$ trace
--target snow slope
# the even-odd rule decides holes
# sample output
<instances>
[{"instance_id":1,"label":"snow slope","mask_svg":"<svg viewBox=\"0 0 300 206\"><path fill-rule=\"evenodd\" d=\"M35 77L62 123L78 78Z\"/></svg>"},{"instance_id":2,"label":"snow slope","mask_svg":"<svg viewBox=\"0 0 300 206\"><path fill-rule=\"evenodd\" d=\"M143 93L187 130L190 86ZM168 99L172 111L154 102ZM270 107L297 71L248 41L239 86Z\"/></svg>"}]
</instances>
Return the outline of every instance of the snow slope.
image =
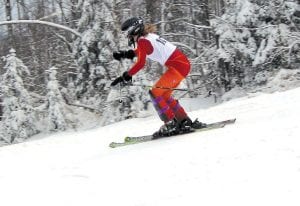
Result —
<instances>
[{"instance_id":1,"label":"snow slope","mask_svg":"<svg viewBox=\"0 0 300 206\"><path fill-rule=\"evenodd\" d=\"M161 124L156 117L133 119L108 126L81 132L60 133L51 137L11 146L0 147L0 204L4 206L19 206L23 205L38 206L171 206L227 205L234 206L281 205L300 206L300 108L300 88L279 93L255 95L233 100L220 105L196 111L190 113L193 118L199 117L202 121L211 122L234 117L238 118L236 124L221 129L168 138L121 148L112 149L107 146L112 141L120 141L126 135L138 135L150 133L157 129Z\"/></svg>"}]
</instances>

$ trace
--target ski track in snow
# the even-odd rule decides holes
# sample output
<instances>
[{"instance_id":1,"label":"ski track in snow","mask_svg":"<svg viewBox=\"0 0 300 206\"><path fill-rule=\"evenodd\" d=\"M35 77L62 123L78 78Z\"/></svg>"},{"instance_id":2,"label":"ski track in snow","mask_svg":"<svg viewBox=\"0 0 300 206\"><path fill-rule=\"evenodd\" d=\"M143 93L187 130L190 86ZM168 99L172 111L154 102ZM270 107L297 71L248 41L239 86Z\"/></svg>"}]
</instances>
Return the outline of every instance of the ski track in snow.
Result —
<instances>
[{"instance_id":1,"label":"ski track in snow","mask_svg":"<svg viewBox=\"0 0 300 206\"><path fill-rule=\"evenodd\" d=\"M153 133L162 123L155 117L128 120L116 124L81 132L67 132L56 134L46 138L34 140L19 144L0 148L0 183L1 205L8 206L28 205L33 206L84 206L111 206L163 206L170 205L174 206L225 205L237 206L244 205L277 205L300 206L300 200L300 108L300 89L237 99L206 109L190 112L190 116L205 122L212 122L235 117L238 121L233 125L229 125L224 128L162 139L154 141L113 149L107 147L111 141L122 141L124 137L128 135L132 136Z\"/></svg>"}]
</instances>

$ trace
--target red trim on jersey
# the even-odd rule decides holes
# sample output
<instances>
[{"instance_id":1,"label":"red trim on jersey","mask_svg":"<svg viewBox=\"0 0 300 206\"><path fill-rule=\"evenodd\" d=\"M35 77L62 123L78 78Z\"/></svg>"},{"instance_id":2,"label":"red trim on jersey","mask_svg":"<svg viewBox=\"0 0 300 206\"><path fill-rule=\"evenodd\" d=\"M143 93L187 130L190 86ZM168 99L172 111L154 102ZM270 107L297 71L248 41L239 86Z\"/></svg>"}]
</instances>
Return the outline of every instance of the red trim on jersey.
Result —
<instances>
[{"instance_id":1,"label":"red trim on jersey","mask_svg":"<svg viewBox=\"0 0 300 206\"><path fill-rule=\"evenodd\" d=\"M151 54L153 51L154 50L152 45L151 42L146 39L142 38L138 40L138 43L137 48L135 51L137 56L137 60L136 62L128 72L129 75L132 76L142 69L144 66L146 62L146 56Z\"/></svg>"},{"instance_id":2,"label":"red trim on jersey","mask_svg":"<svg viewBox=\"0 0 300 206\"><path fill-rule=\"evenodd\" d=\"M184 77L186 77L190 71L190 63L187 57L178 49L176 49L168 59L165 64L166 67L170 68L174 68Z\"/></svg>"}]
</instances>

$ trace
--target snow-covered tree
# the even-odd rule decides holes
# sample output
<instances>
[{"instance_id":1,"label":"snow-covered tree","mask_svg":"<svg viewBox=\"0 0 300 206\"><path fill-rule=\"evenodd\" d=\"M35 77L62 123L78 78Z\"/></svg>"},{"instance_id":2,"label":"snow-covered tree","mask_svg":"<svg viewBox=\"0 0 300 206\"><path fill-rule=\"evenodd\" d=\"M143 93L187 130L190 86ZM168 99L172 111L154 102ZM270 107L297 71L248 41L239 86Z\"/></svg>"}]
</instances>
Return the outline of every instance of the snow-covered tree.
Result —
<instances>
[{"instance_id":1,"label":"snow-covered tree","mask_svg":"<svg viewBox=\"0 0 300 206\"><path fill-rule=\"evenodd\" d=\"M271 1L264 1L262 12L260 16L261 21L256 33L259 38L258 44L259 46L252 66L268 66L270 65L277 68L281 66L293 68L291 56L298 53L298 59L299 57L299 52L297 52L297 46L299 46L300 35L299 32L300 24L294 21L294 15L296 12L300 12L300 5L296 1L278 0Z\"/></svg>"},{"instance_id":2,"label":"snow-covered tree","mask_svg":"<svg viewBox=\"0 0 300 206\"><path fill-rule=\"evenodd\" d=\"M217 66L215 72L219 78L219 86L223 87L227 90L232 88L237 85L242 86L247 71L249 66L251 67L251 62L255 57L257 47L254 34L253 36L253 28L258 25L258 16L260 9L257 5L252 3L248 0L233 0L227 2L227 6L226 11L221 18L212 20L212 25L215 27L217 39L217 47L216 56Z\"/></svg>"},{"instance_id":3,"label":"snow-covered tree","mask_svg":"<svg viewBox=\"0 0 300 206\"><path fill-rule=\"evenodd\" d=\"M296 25L293 21L293 16L300 8L296 1L277 0L271 1L241 0L228 0L226 3L226 11L222 16L211 21L216 32L217 40L217 52L214 58L217 62L217 67L213 70L219 77L219 85L227 90L237 86L242 86L255 84L255 77L259 72L274 71L274 69L281 67L287 67L289 62L290 56L295 54L296 45L299 39L299 33Z\"/></svg>"},{"instance_id":4,"label":"snow-covered tree","mask_svg":"<svg viewBox=\"0 0 300 206\"><path fill-rule=\"evenodd\" d=\"M48 111L48 131L52 131L65 130L69 127L68 126L66 118L66 113L67 115L66 108L65 110L66 105L60 90L59 88L59 84L57 80L57 69L56 67L52 67L48 70L49 74L49 80L47 86Z\"/></svg>"},{"instance_id":5,"label":"snow-covered tree","mask_svg":"<svg viewBox=\"0 0 300 206\"><path fill-rule=\"evenodd\" d=\"M1 78L2 103L3 109L2 126L3 130L2 132L3 138L8 142L21 141L37 133L36 125L36 121L32 104L32 100L28 91L24 86L22 78L24 72L28 75L30 74L28 69L19 58L16 57L16 51L13 49L11 49L6 57L3 57L3 59L6 63L4 67L5 72Z\"/></svg>"}]
</instances>

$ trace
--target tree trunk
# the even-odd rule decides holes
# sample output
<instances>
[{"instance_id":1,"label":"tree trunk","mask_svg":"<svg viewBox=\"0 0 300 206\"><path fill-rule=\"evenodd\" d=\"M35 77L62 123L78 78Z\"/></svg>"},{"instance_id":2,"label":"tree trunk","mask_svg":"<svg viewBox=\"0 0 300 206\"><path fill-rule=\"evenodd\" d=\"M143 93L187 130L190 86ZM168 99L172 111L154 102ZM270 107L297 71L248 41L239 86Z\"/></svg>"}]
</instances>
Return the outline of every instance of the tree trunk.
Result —
<instances>
[{"instance_id":1,"label":"tree trunk","mask_svg":"<svg viewBox=\"0 0 300 206\"><path fill-rule=\"evenodd\" d=\"M6 20L6 21L10 21L12 20L12 16L11 9L12 11L11 7L11 3L10 0L4 0L5 4ZM8 32L9 38L8 36L9 40L8 40L10 45L12 46L10 47L14 47L14 43L13 30L13 26L11 25L7 25Z\"/></svg>"},{"instance_id":2,"label":"tree trunk","mask_svg":"<svg viewBox=\"0 0 300 206\"><path fill-rule=\"evenodd\" d=\"M72 0L70 1L71 3L71 22L70 20L71 24L71 28L76 28L76 23L77 21L80 17L80 13L77 9L78 0Z\"/></svg>"},{"instance_id":3,"label":"tree trunk","mask_svg":"<svg viewBox=\"0 0 300 206\"><path fill-rule=\"evenodd\" d=\"M224 0L216 0L215 3L215 12L216 16L222 16L224 14L225 4Z\"/></svg>"}]
</instances>

